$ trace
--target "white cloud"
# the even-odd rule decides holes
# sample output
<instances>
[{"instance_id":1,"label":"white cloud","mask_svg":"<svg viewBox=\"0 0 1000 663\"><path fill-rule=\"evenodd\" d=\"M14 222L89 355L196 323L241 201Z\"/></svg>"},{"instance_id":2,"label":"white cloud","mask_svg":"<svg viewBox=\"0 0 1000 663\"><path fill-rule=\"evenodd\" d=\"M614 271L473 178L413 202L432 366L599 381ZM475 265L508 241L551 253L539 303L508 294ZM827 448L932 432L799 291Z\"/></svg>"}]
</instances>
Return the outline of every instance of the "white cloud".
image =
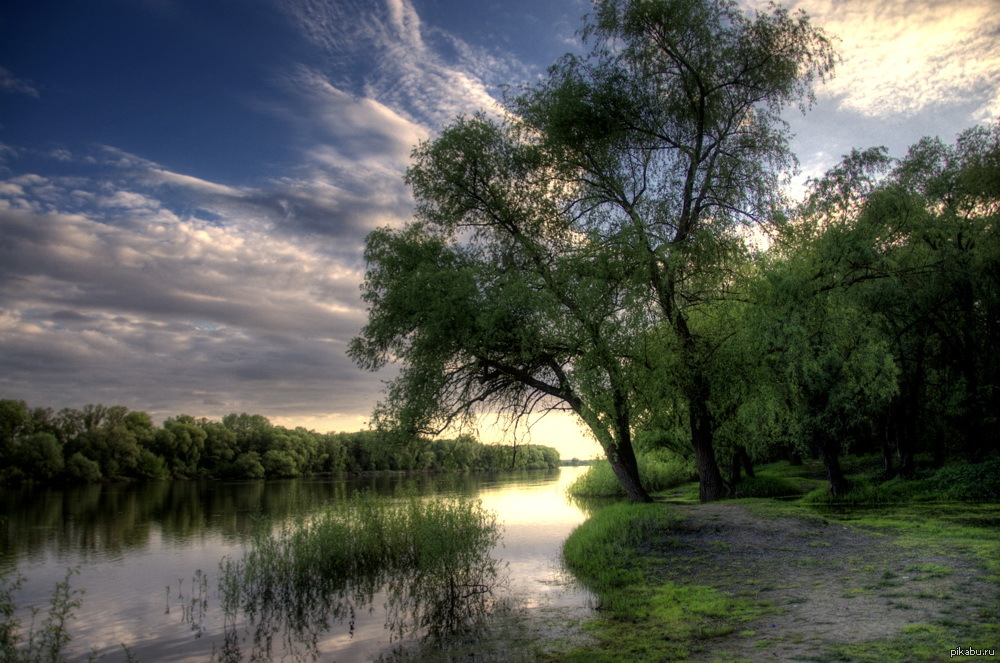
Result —
<instances>
[{"instance_id":1,"label":"white cloud","mask_svg":"<svg viewBox=\"0 0 1000 663\"><path fill-rule=\"evenodd\" d=\"M126 187L113 188L115 180L72 181L72 188L55 178L26 175L0 182L0 199L27 199L26 209L0 209L0 372L5 396L23 398L36 406L78 406L87 402L119 403L163 416L185 411L214 418L239 409L288 416L329 410L332 394L342 394L340 407L350 412L367 412L378 395L379 378L357 370L344 353L347 341L359 331L366 318L357 292L362 273L352 264L335 262L324 243L273 232L251 215L266 216L268 209L233 208L215 184L159 169L153 178L145 160L125 158L129 167L142 166ZM215 220L178 216L158 194L167 180L202 198ZM45 189L48 203L33 198L33 191Z\"/></svg>"},{"instance_id":2,"label":"white cloud","mask_svg":"<svg viewBox=\"0 0 1000 663\"><path fill-rule=\"evenodd\" d=\"M34 84L30 81L16 77L14 74L4 67L0 67L0 90L12 93L19 94L39 99L40 95Z\"/></svg>"},{"instance_id":3,"label":"white cloud","mask_svg":"<svg viewBox=\"0 0 1000 663\"><path fill-rule=\"evenodd\" d=\"M365 71L360 86L366 96L391 108L411 121L428 127L437 128L461 113L470 113L480 109L493 110L497 103L489 90L487 76L506 83L512 70L522 69L513 57L489 55L443 32L425 27L410 0L387 0L377 3L337 0L292 0L283 5L309 40L321 48L333 61L330 71ZM426 42L429 33L448 42L460 56L457 62L449 62ZM342 86L359 81L337 81ZM365 60L359 62L357 54L364 54Z\"/></svg>"},{"instance_id":4,"label":"white cloud","mask_svg":"<svg viewBox=\"0 0 1000 663\"><path fill-rule=\"evenodd\" d=\"M243 194L240 189L211 182L198 178L173 172L157 167L150 167L147 172L150 181L187 188L197 192L222 196L239 197Z\"/></svg>"},{"instance_id":5,"label":"white cloud","mask_svg":"<svg viewBox=\"0 0 1000 663\"><path fill-rule=\"evenodd\" d=\"M813 23L839 38L838 49L844 57L835 77L827 86L827 92L839 99L842 107L868 116L909 115L937 105L958 103L975 105L971 120L979 121L1000 115L1000 6L996 1L962 0L809 0L796 3L810 14Z\"/></svg>"}]
</instances>

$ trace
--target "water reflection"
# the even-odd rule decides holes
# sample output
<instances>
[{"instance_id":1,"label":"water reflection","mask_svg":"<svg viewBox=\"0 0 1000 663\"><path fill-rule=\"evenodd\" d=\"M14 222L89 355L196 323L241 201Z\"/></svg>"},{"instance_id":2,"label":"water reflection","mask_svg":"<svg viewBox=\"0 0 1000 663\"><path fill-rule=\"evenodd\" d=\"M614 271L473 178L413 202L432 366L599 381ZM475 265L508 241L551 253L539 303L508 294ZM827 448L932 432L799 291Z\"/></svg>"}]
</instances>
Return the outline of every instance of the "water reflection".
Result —
<instances>
[{"instance_id":1,"label":"water reflection","mask_svg":"<svg viewBox=\"0 0 1000 663\"><path fill-rule=\"evenodd\" d=\"M82 486L64 490L19 488L0 490L0 506L7 518L0 518L0 566L14 566L29 579L17 598L19 607L41 606L68 566L82 567L73 585L85 590L84 605L71 629L77 654L85 654L92 646L110 662L121 660L120 643L127 643L141 661L201 661L224 652L227 627L218 592L221 558L241 559L260 515L278 524L322 512L330 504L341 502L362 490L389 497L405 481L422 496L468 495L482 499L484 508L497 512L506 536L495 555L509 566L511 590L524 597L524 604L572 610L586 602L585 594L571 588L557 561L562 541L585 515L565 498L561 488L579 472L578 468L564 468L562 472L535 471L511 475L440 475L405 479L381 476L346 479L302 479L272 482L187 482ZM375 593L375 614L355 608L355 631L350 633L350 614L319 603L307 607L309 612L329 609L332 629L318 639L323 652L336 652L336 661L368 661L388 645L384 604L392 597ZM191 575L202 569L209 583L209 591L191 605L197 593ZM181 616L200 609L201 601L208 602L196 630Z\"/></svg>"},{"instance_id":2,"label":"water reflection","mask_svg":"<svg viewBox=\"0 0 1000 663\"><path fill-rule=\"evenodd\" d=\"M502 583L499 564L491 554L501 535L495 516L471 498L424 498L403 484L404 500L369 493L329 506L321 515L299 518L275 531L266 520L260 523L243 558L223 560L219 587L227 627L222 661L272 660L275 640L283 643L283 653L292 653L298 659L319 657L320 643L334 624L347 622L349 633L353 633L358 610L372 610L377 592L384 599L385 626L393 640L417 634L440 638L469 627L490 612L497 586ZM247 655L240 650L243 642L250 643Z\"/></svg>"}]
</instances>

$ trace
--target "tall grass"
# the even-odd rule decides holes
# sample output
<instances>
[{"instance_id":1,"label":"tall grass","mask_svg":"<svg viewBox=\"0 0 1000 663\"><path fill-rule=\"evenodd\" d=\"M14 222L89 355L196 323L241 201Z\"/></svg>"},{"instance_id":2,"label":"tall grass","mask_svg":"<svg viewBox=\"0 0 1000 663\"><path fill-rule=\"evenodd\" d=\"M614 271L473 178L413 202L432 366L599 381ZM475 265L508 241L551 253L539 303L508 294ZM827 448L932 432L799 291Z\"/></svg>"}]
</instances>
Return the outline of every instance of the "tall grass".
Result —
<instances>
[{"instance_id":1,"label":"tall grass","mask_svg":"<svg viewBox=\"0 0 1000 663\"><path fill-rule=\"evenodd\" d=\"M288 649L316 651L319 636L340 621L353 633L355 612L369 608L377 591L385 592L386 624L395 639L417 631L434 637L458 631L475 623L494 606L494 590L503 580L499 563L490 554L501 534L494 515L484 510L479 502L441 499L425 500L412 496L395 501L364 495L330 507L316 518L300 519L273 532L268 522L261 522L242 560L224 559L221 565L220 593L228 624L235 624L242 613L253 636L254 658L270 659L273 640L280 635ZM235 628L228 629L223 660L236 660L241 656Z\"/></svg>"},{"instance_id":2,"label":"tall grass","mask_svg":"<svg viewBox=\"0 0 1000 663\"><path fill-rule=\"evenodd\" d=\"M673 454L654 451L637 454L640 482L648 492L657 492L670 489L691 481L694 471L692 463ZM594 464L568 487L567 492L571 495L585 497L615 497L624 496L624 491L607 460L602 460Z\"/></svg>"}]
</instances>

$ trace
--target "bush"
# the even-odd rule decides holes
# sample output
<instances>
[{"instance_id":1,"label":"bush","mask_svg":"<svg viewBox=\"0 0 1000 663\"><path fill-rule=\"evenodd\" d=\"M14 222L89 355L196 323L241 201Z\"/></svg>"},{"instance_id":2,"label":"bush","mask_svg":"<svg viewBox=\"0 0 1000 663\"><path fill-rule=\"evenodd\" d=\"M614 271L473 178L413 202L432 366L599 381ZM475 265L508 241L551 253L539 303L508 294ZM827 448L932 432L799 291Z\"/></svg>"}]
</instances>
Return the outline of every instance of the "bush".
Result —
<instances>
[{"instance_id":1,"label":"bush","mask_svg":"<svg viewBox=\"0 0 1000 663\"><path fill-rule=\"evenodd\" d=\"M690 462L663 450L637 454L641 484L649 492L656 492L670 489L688 482L692 479L693 469ZM624 490L606 459L594 464L572 484L568 487L567 492L575 496L602 497L613 497L624 496Z\"/></svg>"},{"instance_id":2,"label":"bush","mask_svg":"<svg viewBox=\"0 0 1000 663\"><path fill-rule=\"evenodd\" d=\"M165 460L148 449L142 449L139 454L135 470L137 476L144 479L155 480L170 479L170 474Z\"/></svg>"},{"instance_id":3,"label":"bush","mask_svg":"<svg viewBox=\"0 0 1000 663\"><path fill-rule=\"evenodd\" d=\"M252 451L241 454L233 464L233 474L234 478L247 479L261 479L265 477L265 470L260 461L260 455Z\"/></svg>"},{"instance_id":4,"label":"bush","mask_svg":"<svg viewBox=\"0 0 1000 663\"><path fill-rule=\"evenodd\" d=\"M967 501L1000 501L1000 458L976 464L947 466L940 469L933 475L929 481L939 493L951 499Z\"/></svg>"},{"instance_id":5,"label":"bush","mask_svg":"<svg viewBox=\"0 0 1000 663\"><path fill-rule=\"evenodd\" d=\"M85 457L82 453L77 452L68 459L65 465L65 473L68 478L75 481L92 482L98 481L103 477L98 463Z\"/></svg>"},{"instance_id":6,"label":"bush","mask_svg":"<svg viewBox=\"0 0 1000 663\"><path fill-rule=\"evenodd\" d=\"M64 468L63 452L61 446L56 438L49 433L41 432L26 437L21 440L17 453L20 464L26 476L45 480L49 480L58 475Z\"/></svg>"}]
</instances>

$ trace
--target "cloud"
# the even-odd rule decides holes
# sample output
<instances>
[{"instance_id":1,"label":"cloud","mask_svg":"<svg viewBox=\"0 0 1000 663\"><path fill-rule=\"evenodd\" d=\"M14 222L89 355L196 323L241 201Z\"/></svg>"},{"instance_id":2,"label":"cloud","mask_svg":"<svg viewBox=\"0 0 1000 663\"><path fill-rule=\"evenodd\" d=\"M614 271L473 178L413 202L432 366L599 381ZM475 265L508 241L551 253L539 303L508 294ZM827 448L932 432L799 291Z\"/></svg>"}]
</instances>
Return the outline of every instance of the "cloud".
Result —
<instances>
[{"instance_id":1,"label":"cloud","mask_svg":"<svg viewBox=\"0 0 1000 663\"><path fill-rule=\"evenodd\" d=\"M3 397L24 398L34 405L79 406L88 402L120 403L161 417L182 412L215 417L242 410L285 416L322 412L367 412L378 395L378 377L359 371L345 355L346 344L366 321L357 290L362 274L356 265L332 259L322 242L272 232L271 225L244 219L227 204L235 190L243 200L254 194L156 168L148 168L130 179L111 178L86 182L26 174L0 181L0 388ZM161 194L164 181L182 187L190 195L201 194L214 220L180 215ZM123 157L130 168L145 161Z\"/></svg>"},{"instance_id":2,"label":"cloud","mask_svg":"<svg viewBox=\"0 0 1000 663\"><path fill-rule=\"evenodd\" d=\"M27 80L18 78L14 74L4 67L0 67L0 89L7 92L26 96L39 99L40 95L34 84Z\"/></svg>"},{"instance_id":3,"label":"cloud","mask_svg":"<svg viewBox=\"0 0 1000 663\"><path fill-rule=\"evenodd\" d=\"M809 13L814 24L839 38L838 50L843 54L843 63L838 67L836 77L826 86L826 92L838 99L842 108L869 116L908 116L939 105L971 103L976 106L969 121L980 121L1000 116L1000 10L998 3L973 0L810 0L797 3Z\"/></svg>"},{"instance_id":4,"label":"cloud","mask_svg":"<svg viewBox=\"0 0 1000 663\"><path fill-rule=\"evenodd\" d=\"M191 176L173 172L156 167L149 167L146 171L151 182L177 186L199 193L226 197L239 198L244 194L240 189L211 182Z\"/></svg>"},{"instance_id":5,"label":"cloud","mask_svg":"<svg viewBox=\"0 0 1000 663\"><path fill-rule=\"evenodd\" d=\"M340 88L352 90L389 107L412 122L433 129L439 128L459 114L483 109L494 110L496 105L495 93L499 84L528 77L528 70L512 56L478 49L443 31L425 26L410 0L385 0L379 3L338 0L291 0L282 5L308 39L325 53L329 61L328 72L355 72L356 78L333 80ZM456 56L449 61L443 54L447 49ZM449 49L435 48L437 43L447 45Z\"/></svg>"}]
</instances>

